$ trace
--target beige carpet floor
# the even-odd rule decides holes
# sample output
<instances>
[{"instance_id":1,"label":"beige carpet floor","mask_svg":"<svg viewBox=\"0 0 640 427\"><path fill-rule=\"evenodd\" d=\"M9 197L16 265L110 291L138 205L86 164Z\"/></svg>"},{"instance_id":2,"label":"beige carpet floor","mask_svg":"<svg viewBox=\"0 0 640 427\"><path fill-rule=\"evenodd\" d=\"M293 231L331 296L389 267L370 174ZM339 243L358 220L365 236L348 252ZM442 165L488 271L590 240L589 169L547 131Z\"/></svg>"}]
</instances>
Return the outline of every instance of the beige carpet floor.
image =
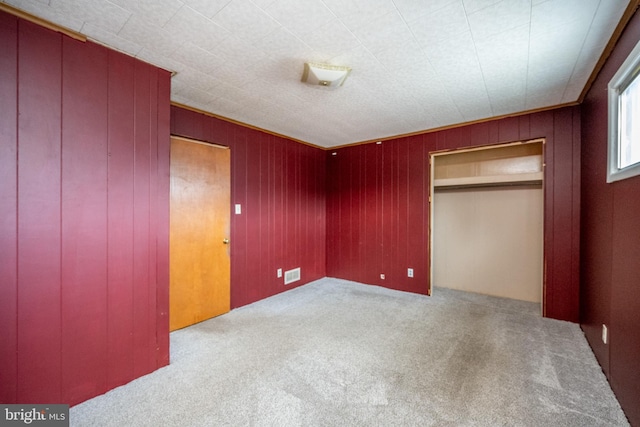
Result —
<instances>
[{"instance_id":1,"label":"beige carpet floor","mask_svg":"<svg viewBox=\"0 0 640 427\"><path fill-rule=\"evenodd\" d=\"M337 279L325 278L171 334L171 365L70 409L71 426L583 426L622 426L628 424L578 325L544 318L539 316L539 305L437 288L431 298Z\"/></svg>"}]
</instances>

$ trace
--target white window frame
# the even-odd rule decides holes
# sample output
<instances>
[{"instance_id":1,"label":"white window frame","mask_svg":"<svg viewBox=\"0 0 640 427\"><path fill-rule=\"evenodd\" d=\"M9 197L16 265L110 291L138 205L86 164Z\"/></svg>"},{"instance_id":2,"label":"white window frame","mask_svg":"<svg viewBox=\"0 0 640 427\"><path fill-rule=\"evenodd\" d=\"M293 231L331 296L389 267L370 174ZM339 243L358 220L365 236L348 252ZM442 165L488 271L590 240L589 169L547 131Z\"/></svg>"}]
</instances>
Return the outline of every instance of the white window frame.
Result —
<instances>
[{"instance_id":1,"label":"white window frame","mask_svg":"<svg viewBox=\"0 0 640 427\"><path fill-rule=\"evenodd\" d=\"M608 85L608 148L607 171L607 182L609 183L640 175L640 162L632 164L624 168L620 168L618 163L620 143L620 118L619 114L620 106L620 96L625 89L636 79L640 79L640 41L635 47L610 81Z\"/></svg>"}]
</instances>

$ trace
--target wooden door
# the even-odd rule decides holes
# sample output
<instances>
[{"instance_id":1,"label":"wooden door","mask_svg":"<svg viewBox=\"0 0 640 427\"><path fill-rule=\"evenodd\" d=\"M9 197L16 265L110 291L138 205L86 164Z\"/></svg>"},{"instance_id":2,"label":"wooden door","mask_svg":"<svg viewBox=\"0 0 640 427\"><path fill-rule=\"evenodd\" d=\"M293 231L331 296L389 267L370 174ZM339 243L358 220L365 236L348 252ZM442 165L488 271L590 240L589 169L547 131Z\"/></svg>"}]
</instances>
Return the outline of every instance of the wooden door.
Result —
<instances>
[{"instance_id":1,"label":"wooden door","mask_svg":"<svg viewBox=\"0 0 640 427\"><path fill-rule=\"evenodd\" d=\"M230 214L230 149L172 137L171 144L170 193L170 331L176 330L230 311L230 265L229 248Z\"/></svg>"}]
</instances>

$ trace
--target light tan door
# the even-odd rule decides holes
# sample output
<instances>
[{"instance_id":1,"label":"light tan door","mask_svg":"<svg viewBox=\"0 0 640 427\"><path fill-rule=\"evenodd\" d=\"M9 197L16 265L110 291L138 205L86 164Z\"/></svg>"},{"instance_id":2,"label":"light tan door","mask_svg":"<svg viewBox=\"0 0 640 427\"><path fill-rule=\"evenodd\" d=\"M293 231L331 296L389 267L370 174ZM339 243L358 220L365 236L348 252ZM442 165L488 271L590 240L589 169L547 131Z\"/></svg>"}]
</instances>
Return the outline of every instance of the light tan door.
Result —
<instances>
[{"instance_id":1,"label":"light tan door","mask_svg":"<svg viewBox=\"0 0 640 427\"><path fill-rule=\"evenodd\" d=\"M230 149L172 137L171 142L170 195L170 331L176 330L230 311L230 268L229 245L230 215Z\"/></svg>"}]
</instances>

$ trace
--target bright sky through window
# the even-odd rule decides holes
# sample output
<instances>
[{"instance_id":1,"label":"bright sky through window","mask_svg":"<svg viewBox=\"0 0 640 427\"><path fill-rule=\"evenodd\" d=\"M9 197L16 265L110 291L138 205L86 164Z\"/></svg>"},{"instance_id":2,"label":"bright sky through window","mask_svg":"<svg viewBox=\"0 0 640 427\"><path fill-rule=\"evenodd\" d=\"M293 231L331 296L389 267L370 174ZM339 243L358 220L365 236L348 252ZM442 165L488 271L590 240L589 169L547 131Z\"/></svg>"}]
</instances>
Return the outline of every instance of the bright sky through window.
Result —
<instances>
[{"instance_id":1,"label":"bright sky through window","mask_svg":"<svg viewBox=\"0 0 640 427\"><path fill-rule=\"evenodd\" d=\"M640 162L640 79L637 75L632 82L624 89L620 96L620 126L618 158L618 168L623 169L629 166Z\"/></svg>"}]
</instances>

